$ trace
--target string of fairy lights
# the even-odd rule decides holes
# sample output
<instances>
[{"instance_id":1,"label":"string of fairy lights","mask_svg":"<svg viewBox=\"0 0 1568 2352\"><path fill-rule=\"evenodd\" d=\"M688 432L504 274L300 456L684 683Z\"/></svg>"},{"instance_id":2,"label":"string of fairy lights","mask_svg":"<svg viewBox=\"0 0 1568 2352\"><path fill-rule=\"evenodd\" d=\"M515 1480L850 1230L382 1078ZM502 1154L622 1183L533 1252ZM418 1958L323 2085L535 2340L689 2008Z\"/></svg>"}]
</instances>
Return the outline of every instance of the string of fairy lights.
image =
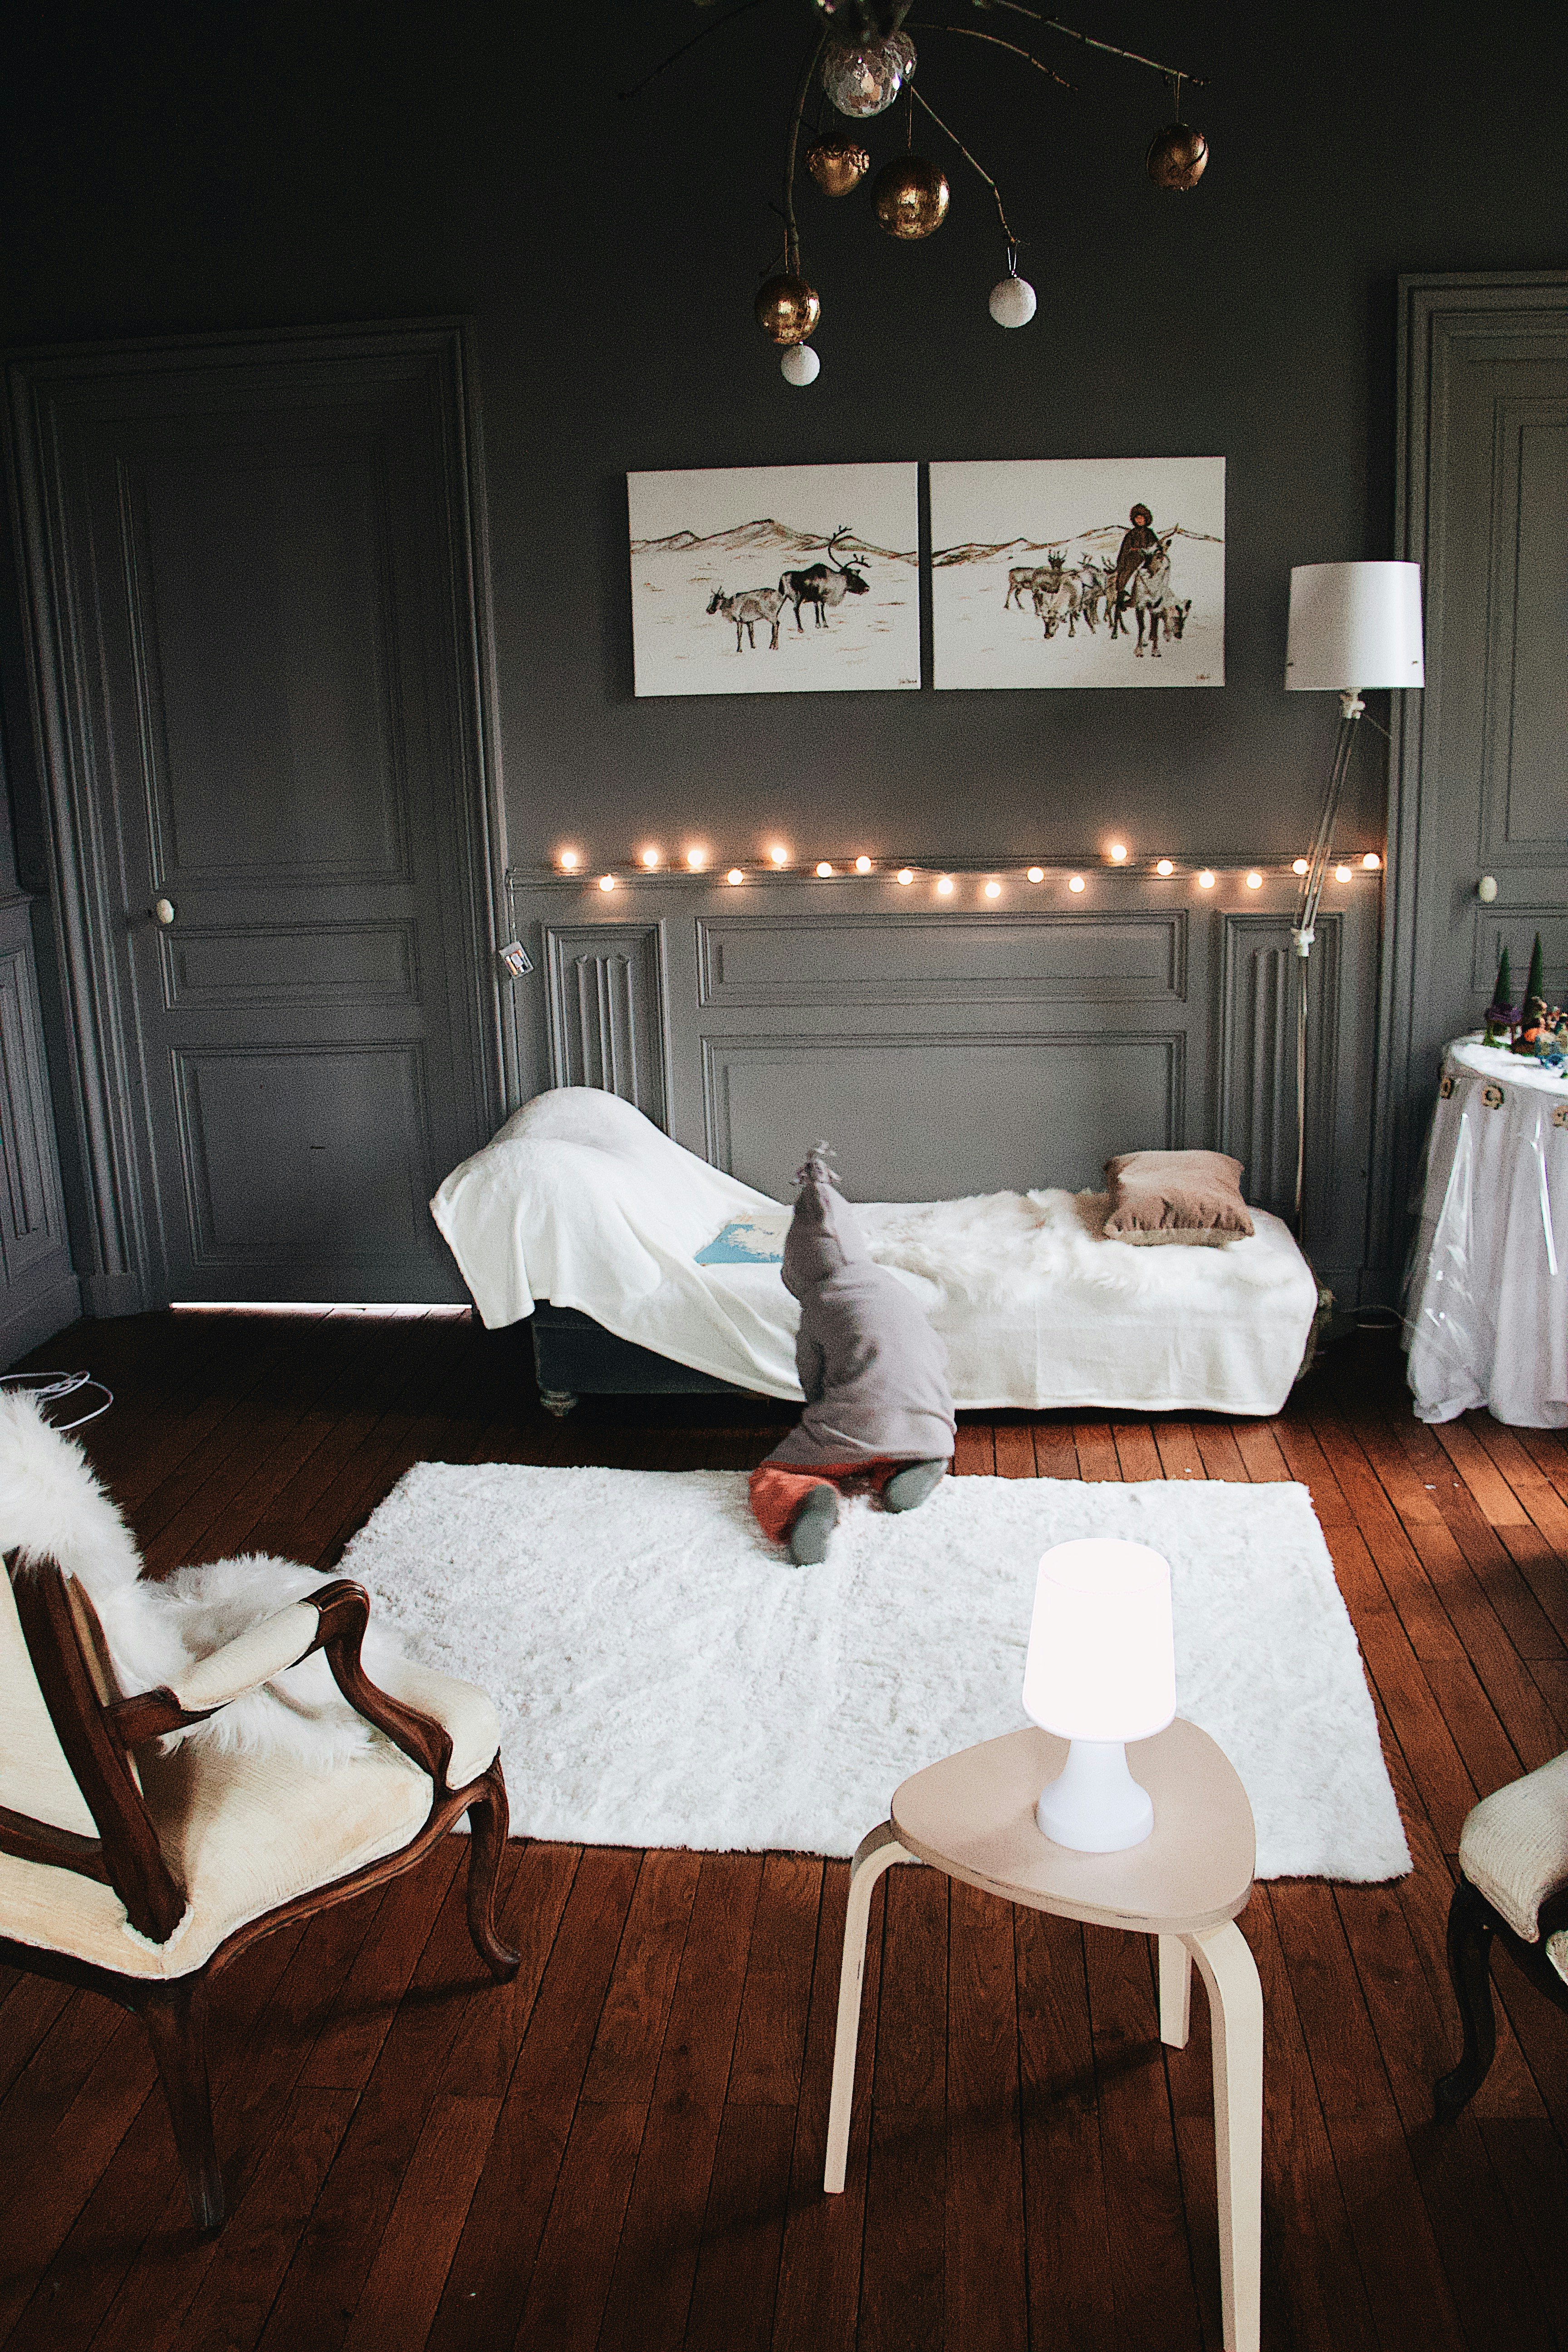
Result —
<instances>
[{"instance_id":1,"label":"string of fairy lights","mask_svg":"<svg viewBox=\"0 0 1568 2352\"><path fill-rule=\"evenodd\" d=\"M763 860L724 867L705 844L694 844L672 856L650 844L627 865L614 866L595 877L582 850L566 845L554 852L553 869L565 877L595 884L601 893L611 894L623 886L653 879L721 880L733 887L763 878L819 879L883 877L906 889L924 885L943 900L961 897L961 885L977 884L980 899L994 904L1005 896L1009 882L1037 887L1065 879L1069 894L1085 893L1091 875L1120 874L1192 878L1200 889L1215 889L1222 879L1240 876L1246 889L1262 889L1268 868L1200 865L1170 857L1139 858L1124 842L1113 841L1097 861L1084 860L1082 871L1064 866L999 866L989 869L879 861L865 852L849 858L797 858L785 843L772 844ZM1334 879L1342 884L1382 869L1383 858L1375 851L1333 864ZM1309 872L1309 859L1300 856L1290 863L1289 873L1299 880Z\"/></svg>"}]
</instances>

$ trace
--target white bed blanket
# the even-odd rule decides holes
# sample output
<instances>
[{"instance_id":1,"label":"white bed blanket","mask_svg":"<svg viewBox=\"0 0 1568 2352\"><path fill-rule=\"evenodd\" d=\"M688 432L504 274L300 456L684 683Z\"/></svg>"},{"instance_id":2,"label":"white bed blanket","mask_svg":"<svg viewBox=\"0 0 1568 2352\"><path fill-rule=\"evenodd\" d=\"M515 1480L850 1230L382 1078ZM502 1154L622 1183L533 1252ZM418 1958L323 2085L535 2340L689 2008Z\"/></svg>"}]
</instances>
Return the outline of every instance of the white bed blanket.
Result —
<instances>
[{"instance_id":1,"label":"white bed blanket","mask_svg":"<svg viewBox=\"0 0 1568 2352\"><path fill-rule=\"evenodd\" d=\"M1047 1189L928 1203L856 1205L871 1253L918 1293L949 1349L949 1379L959 1407L1043 1409L1066 1406L1268 1413L1279 1409L1300 1369L1316 1306L1316 1281L1282 1222L1255 1210L1256 1235L1218 1247L1141 1247L1100 1237L1104 1196ZM798 1401L793 1349L797 1313L775 1264L697 1265L694 1255L735 1218L779 1218L781 1205L686 1151L625 1101L595 1088L563 1088L541 1095L514 1115L489 1145L448 1175L430 1206L489 1328L529 1316L537 1299L581 1310L623 1339L751 1391Z\"/></svg>"}]
</instances>

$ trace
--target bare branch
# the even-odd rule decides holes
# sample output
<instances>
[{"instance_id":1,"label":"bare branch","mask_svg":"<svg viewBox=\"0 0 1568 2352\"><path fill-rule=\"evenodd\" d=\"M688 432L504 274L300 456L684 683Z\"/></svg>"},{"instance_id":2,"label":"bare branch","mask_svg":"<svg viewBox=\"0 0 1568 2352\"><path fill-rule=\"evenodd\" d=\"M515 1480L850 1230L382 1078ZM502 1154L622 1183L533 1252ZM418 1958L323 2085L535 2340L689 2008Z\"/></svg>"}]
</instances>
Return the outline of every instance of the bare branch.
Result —
<instances>
[{"instance_id":1,"label":"bare branch","mask_svg":"<svg viewBox=\"0 0 1568 2352\"><path fill-rule=\"evenodd\" d=\"M635 98L694 47L740 16L761 4L761 0L738 0L738 4L724 16L708 24L668 56L637 83L617 94L622 101Z\"/></svg>"},{"instance_id":2,"label":"bare branch","mask_svg":"<svg viewBox=\"0 0 1568 2352\"><path fill-rule=\"evenodd\" d=\"M984 0L984 5L1002 8L1027 17L1047 28L1077 40L1092 48L1148 68L1168 79L1175 76L1199 88L1207 87L1204 80L1184 71L1088 35L1058 19L1024 4L1024 0Z\"/></svg>"},{"instance_id":3,"label":"bare branch","mask_svg":"<svg viewBox=\"0 0 1568 2352\"><path fill-rule=\"evenodd\" d=\"M998 37L966 26L922 22L919 28L922 34L933 29L979 40L1001 47L1028 62L1044 75L1064 89L1072 89L1074 85L1037 58L1027 49L1002 39Z\"/></svg>"},{"instance_id":4,"label":"bare branch","mask_svg":"<svg viewBox=\"0 0 1568 2352\"><path fill-rule=\"evenodd\" d=\"M787 145L784 177L784 215L786 226L786 268L791 274L800 275L799 239L794 205L794 190L799 134L813 76L830 35L826 26L807 55L796 91Z\"/></svg>"},{"instance_id":5,"label":"bare branch","mask_svg":"<svg viewBox=\"0 0 1568 2352\"><path fill-rule=\"evenodd\" d=\"M931 119L992 191L1003 228L1010 248L1016 247L1018 242L1008 223L999 188L994 181L924 99L911 82L909 86L910 95Z\"/></svg>"}]
</instances>

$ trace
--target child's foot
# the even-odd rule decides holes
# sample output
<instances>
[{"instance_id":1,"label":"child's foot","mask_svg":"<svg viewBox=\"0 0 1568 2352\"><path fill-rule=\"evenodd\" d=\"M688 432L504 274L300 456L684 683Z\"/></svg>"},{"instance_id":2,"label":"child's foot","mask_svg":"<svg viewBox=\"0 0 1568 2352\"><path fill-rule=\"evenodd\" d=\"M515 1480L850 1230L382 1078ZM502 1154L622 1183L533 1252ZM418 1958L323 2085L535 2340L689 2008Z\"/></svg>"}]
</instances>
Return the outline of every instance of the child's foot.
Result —
<instances>
[{"instance_id":1,"label":"child's foot","mask_svg":"<svg viewBox=\"0 0 1568 2352\"><path fill-rule=\"evenodd\" d=\"M881 1498L884 1509L896 1513L907 1512L917 1507L933 1493L943 1478L948 1465L943 1459L911 1464L895 1473L883 1488Z\"/></svg>"},{"instance_id":2,"label":"child's foot","mask_svg":"<svg viewBox=\"0 0 1568 2352\"><path fill-rule=\"evenodd\" d=\"M820 1564L825 1559L829 1538L839 1517L839 1498L835 1489L826 1484L814 1487L797 1510L788 1533L788 1549L793 1562L798 1566Z\"/></svg>"}]
</instances>

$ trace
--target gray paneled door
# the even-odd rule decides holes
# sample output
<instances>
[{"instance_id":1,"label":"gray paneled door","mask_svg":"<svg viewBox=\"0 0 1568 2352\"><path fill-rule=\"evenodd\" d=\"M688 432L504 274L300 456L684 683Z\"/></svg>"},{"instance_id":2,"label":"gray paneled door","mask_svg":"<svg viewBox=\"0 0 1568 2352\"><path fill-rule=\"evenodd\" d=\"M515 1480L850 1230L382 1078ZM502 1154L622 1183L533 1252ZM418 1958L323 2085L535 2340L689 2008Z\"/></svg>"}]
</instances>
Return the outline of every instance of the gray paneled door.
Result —
<instances>
[{"instance_id":1,"label":"gray paneled door","mask_svg":"<svg viewBox=\"0 0 1568 2352\"><path fill-rule=\"evenodd\" d=\"M81 917L70 961L89 1167L97 1193L106 1306L197 1297L441 1299L465 1295L426 1207L436 1182L494 1126L501 1087L492 965L484 715L468 509L459 336L443 328L113 352L21 365L16 406L56 841L66 918Z\"/></svg>"},{"instance_id":2,"label":"gray paneled door","mask_svg":"<svg viewBox=\"0 0 1568 2352\"><path fill-rule=\"evenodd\" d=\"M1549 991L1568 996L1568 272L1513 276L1411 278L1402 282L1401 552L1424 565L1426 614L1426 690L1405 697L1394 826L1394 922L1389 968L1390 1024L1383 1196L1392 1211L1388 1253L1402 1245L1402 1209L1436 1088L1439 1050L1447 1038L1479 1024L1505 940L1521 991L1534 934L1542 934ZM1489 874L1498 885L1495 901L1483 901L1477 887Z\"/></svg>"}]
</instances>

